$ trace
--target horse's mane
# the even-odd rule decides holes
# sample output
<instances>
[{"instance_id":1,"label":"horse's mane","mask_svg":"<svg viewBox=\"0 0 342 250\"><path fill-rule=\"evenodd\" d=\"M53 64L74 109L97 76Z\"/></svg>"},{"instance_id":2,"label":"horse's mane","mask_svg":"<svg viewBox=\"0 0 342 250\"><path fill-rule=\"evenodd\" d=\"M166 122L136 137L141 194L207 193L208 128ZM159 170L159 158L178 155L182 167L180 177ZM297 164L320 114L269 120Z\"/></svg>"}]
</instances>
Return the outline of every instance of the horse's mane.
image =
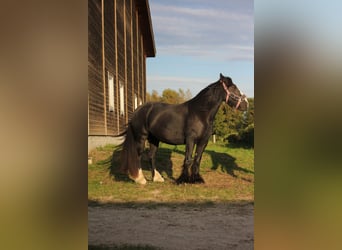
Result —
<instances>
[{"instance_id":1,"label":"horse's mane","mask_svg":"<svg viewBox=\"0 0 342 250\"><path fill-rule=\"evenodd\" d=\"M214 101L216 101L221 98L220 90L221 90L220 86L218 85L219 81L218 81L209 85L205 88L200 91L196 96L188 101L190 103L201 101L209 102Z\"/></svg>"}]
</instances>

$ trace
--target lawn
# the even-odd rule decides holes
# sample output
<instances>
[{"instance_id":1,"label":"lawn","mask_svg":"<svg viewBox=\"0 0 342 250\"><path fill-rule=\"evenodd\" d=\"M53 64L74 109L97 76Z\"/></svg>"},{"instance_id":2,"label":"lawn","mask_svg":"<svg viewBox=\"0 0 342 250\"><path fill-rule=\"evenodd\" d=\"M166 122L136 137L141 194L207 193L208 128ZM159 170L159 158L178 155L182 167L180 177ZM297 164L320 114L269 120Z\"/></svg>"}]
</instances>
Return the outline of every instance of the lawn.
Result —
<instances>
[{"instance_id":1,"label":"lawn","mask_svg":"<svg viewBox=\"0 0 342 250\"><path fill-rule=\"evenodd\" d=\"M203 155L200 169L200 173L205 180L205 184L183 184L179 185L175 184L175 179L180 175L184 156L185 146L173 146L161 143L157 153L156 164L158 170L165 179L165 183L154 183L151 181L152 177L148 164L146 153L142 156L142 162L143 172L148 182L144 185L136 184L118 171L120 160L116 145L108 145L104 147L100 147L90 153L93 163L88 165L88 198L89 202L98 203L175 203L205 203L239 201L254 201L254 149L234 148L217 144L209 143ZM114 175L109 175L109 169L112 163L112 155L113 157L113 165Z\"/></svg>"}]
</instances>

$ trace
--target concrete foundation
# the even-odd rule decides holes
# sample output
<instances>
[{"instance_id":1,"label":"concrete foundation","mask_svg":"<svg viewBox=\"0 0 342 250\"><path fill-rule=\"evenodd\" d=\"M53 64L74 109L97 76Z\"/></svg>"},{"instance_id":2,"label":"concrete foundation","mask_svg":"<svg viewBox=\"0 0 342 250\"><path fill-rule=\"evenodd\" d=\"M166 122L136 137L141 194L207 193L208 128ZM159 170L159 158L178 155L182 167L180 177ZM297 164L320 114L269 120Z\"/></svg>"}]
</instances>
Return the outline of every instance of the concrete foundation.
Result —
<instances>
[{"instance_id":1,"label":"concrete foundation","mask_svg":"<svg viewBox=\"0 0 342 250\"><path fill-rule=\"evenodd\" d=\"M114 137L112 136L88 136L88 153L97 147L104 146L108 144L112 144L117 145L121 144L125 138L125 136Z\"/></svg>"}]
</instances>

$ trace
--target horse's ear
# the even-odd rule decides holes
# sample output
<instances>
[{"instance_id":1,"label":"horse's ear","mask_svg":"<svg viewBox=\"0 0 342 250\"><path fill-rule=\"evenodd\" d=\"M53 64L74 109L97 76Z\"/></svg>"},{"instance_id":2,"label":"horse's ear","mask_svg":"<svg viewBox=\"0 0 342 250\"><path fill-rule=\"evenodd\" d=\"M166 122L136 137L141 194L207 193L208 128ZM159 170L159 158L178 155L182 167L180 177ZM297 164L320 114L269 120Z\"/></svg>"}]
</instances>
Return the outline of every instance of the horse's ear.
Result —
<instances>
[{"instance_id":1,"label":"horse's ear","mask_svg":"<svg viewBox=\"0 0 342 250\"><path fill-rule=\"evenodd\" d=\"M220 73L220 79L224 78L225 77L221 74L223 73Z\"/></svg>"}]
</instances>

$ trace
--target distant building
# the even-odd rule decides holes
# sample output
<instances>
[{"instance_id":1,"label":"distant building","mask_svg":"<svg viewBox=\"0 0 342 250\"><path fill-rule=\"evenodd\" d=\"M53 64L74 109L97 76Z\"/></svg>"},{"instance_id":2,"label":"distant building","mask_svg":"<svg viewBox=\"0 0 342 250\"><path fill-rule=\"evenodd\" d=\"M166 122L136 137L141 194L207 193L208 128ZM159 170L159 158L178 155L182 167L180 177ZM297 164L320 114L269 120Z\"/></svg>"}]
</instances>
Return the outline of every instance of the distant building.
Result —
<instances>
[{"instance_id":1,"label":"distant building","mask_svg":"<svg viewBox=\"0 0 342 250\"><path fill-rule=\"evenodd\" d=\"M155 57L156 52L152 25L148 0L89 0L88 3L88 145L93 141L107 141L109 137L113 137L123 132L134 110L141 104L145 102L146 96L146 57Z\"/></svg>"}]
</instances>

